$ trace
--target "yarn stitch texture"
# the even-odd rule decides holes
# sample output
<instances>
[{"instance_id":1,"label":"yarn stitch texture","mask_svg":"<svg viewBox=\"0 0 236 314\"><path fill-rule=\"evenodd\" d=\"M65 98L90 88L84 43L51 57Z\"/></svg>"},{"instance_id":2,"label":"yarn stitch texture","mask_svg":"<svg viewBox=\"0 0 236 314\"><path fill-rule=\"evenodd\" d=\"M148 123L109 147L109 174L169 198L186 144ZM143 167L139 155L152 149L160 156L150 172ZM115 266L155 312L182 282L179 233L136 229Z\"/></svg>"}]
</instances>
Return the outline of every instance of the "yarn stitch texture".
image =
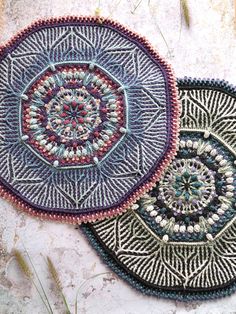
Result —
<instances>
[{"instance_id":1,"label":"yarn stitch texture","mask_svg":"<svg viewBox=\"0 0 236 314\"><path fill-rule=\"evenodd\" d=\"M103 20L89 17L68 17L38 21L17 35L0 50L0 181L1 185L0 194L21 209L37 217L75 223L91 221L116 215L129 207L145 192L151 188L175 154L179 112L175 82L170 66L157 54L146 40L117 23L107 19Z\"/></svg>"},{"instance_id":2,"label":"yarn stitch texture","mask_svg":"<svg viewBox=\"0 0 236 314\"><path fill-rule=\"evenodd\" d=\"M159 296L184 301L210 299L225 296L235 291L236 232L235 213L236 181L236 171L235 158L236 152L235 141L236 119L236 89L225 81L193 79L186 78L178 81L179 93L181 104L180 138L176 157L168 167L154 188L137 202L131 210L118 217L83 226L83 230L94 247L113 270L133 286L145 294Z\"/></svg>"}]
</instances>

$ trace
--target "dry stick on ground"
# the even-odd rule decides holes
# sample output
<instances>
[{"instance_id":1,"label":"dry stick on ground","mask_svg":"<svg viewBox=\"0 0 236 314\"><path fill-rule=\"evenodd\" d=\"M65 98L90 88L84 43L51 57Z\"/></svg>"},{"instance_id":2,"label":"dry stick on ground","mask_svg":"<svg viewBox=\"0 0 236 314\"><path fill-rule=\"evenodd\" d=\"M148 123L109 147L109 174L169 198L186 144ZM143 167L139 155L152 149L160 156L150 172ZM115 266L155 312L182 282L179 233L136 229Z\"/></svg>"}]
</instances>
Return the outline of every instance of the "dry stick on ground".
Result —
<instances>
[{"instance_id":1,"label":"dry stick on ground","mask_svg":"<svg viewBox=\"0 0 236 314\"><path fill-rule=\"evenodd\" d=\"M25 275L28 280L33 284L39 295L46 308L48 313L53 314L53 312L50 307L49 309L48 306L45 301L42 295L33 278L33 274L27 262L24 257L19 250L14 250L13 254L14 254L15 257L19 267L24 275Z\"/></svg>"}]
</instances>

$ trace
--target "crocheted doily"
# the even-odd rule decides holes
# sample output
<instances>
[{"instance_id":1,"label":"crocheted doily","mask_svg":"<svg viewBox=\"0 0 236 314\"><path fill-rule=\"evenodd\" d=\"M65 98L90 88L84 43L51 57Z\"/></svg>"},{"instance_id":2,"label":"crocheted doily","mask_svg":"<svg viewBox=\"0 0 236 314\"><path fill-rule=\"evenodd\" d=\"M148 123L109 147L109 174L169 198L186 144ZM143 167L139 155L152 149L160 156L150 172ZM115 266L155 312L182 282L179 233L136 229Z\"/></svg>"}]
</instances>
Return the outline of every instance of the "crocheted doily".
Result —
<instances>
[{"instance_id":1,"label":"crocheted doily","mask_svg":"<svg viewBox=\"0 0 236 314\"><path fill-rule=\"evenodd\" d=\"M120 213L130 206L145 192L151 188L175 153L178 119L178 107L175 82L170 66L166 64L152 48L146 40L113 21L90 18L68 17L37 22L16 36L0 50L0 56L0 194L25 211L39 217L75 223L91 221Z\"/></svg>"},{"instance_id":2,"label":"crocheted doily","mask_svg":"<svg viewBox=\"0 0 236 314\"><path fill-rule=\"evenodd\" d=\"M168 167L154 188L135 204L132 210L118 217L88 225L83 229L94 246L102 256L107 264L132 285L146 294L181 300L206 299L224 296L235 290L236 284L236 207L235 203L236 191L236 89L224 82L214 81L185 79L179 81L179 94L182 108L179 147L176 157Z\"/></svg>"}]
</instances>

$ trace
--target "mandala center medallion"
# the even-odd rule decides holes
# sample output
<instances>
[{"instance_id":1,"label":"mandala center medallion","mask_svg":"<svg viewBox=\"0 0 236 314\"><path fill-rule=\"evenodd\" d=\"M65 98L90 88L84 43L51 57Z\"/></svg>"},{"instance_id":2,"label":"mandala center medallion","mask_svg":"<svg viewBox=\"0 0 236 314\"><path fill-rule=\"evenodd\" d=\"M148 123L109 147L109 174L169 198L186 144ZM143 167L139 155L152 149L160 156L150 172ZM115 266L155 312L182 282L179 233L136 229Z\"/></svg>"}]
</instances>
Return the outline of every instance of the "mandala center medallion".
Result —
<instances>
[{"instance_id":1,"label":"mandala center medallion","mask_svg":"<svg viewBox=\"0 0 236 314\"><path fill-rule=\"evenodd\" d=\"M22 98L22 138L41 158L55 166L82 166L96 163L104 157L121 138L125 129L125 115L124 94L118 83L114 81L98 67L90 66L86 64L58 65L52 69L48 69L29 86L25 91Z\"/></svg>"},{"instance_id":2,"label":"mandala center medallion","mask_svg":"<svg viewBox=\"0 0 236 314\"><path fill-rule=\"evenodd\" d=\"M47 104L46 111L48 118L46 129L53 131L59 136L62 137L62 141L75 140L87 140L91 134L102 122L99 112L100 100L101 99L93 97L83 86L83 88L71 90L62 88L55 97Z\"/></svg>"},{"instance_id":3,"label":"mandala center medallion","mask_svg":"<svg viewBox=\"0 0 236 314\"><path fill-rule=\"evenodd\" d=\"M160 197L166 205L173 210L174 214L190 214L194 212L199 212L209 204L215 195L215 182L213 170L207 168L202 162L196 159L175 159L171 165L160 183Z\"/></svg>"},{"instance_id":4,"label":"mandala center medallion","mask_svg":"<svg viewBox=\"0 0 236 314\"><path fill-rule=\"evenodd\" d=\"M234 158L229 150L213 138L209 139L205 139L200 132L192 135L187 132L182 132L179 148L176 158L172 162L166 170L161 179L149 195L140 202L139 214L151 227L162 238L178 242L181 241L194 242L207 239L212 240L222 229L234 214L235 194L235 171Z\"/></svg>"}]
</instances>

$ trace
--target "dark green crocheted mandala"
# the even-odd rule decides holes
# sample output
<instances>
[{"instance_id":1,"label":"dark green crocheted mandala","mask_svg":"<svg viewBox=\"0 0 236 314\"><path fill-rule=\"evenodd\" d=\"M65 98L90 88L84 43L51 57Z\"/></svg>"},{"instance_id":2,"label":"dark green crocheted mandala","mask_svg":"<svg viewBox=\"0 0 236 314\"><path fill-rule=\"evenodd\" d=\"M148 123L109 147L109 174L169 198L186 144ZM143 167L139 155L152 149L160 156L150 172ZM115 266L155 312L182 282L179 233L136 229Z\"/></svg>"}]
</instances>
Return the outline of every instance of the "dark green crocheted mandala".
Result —
<instances>
[{"instance_id":1,"label":"dark green crocheted mandala","mask_svg":"<svg viewBox=\"0 0 236 314\"><path fill-rule=\"evenodd\" d=\"M153 189L146 194L126 213L114 218L83 226L84 231L92 244L109 266L120 276L126 280L134 287L146 294L186 301L190 300L207 299L228 295L235 290L236 275L236 228L235 215L236 165L235 161L236 149L236 89L223 81L196 80L186 79L178 81L182 112L180 125L181 129L177 154Z\"/></svg>"}]
</instances>

